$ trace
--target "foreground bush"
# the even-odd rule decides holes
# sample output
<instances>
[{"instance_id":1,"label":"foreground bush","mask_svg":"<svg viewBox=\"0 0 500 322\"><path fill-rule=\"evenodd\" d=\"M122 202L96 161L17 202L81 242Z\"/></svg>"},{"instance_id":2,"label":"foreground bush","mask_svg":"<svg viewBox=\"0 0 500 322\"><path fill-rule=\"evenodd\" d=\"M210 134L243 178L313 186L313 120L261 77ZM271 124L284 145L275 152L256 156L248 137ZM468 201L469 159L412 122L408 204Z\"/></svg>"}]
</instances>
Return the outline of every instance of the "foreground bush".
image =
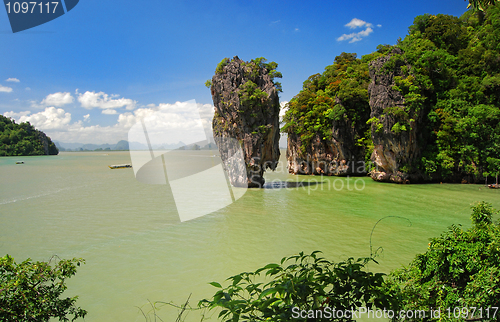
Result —
<instances>
[{"instance_id":1,"label":"foreground bush","mask_svg":"<svg viewBox=\"0 0 500 322\"><path fill-rule=\"evenodd\" d=\"M438 310L441 320L451 320L480 319L484 321L500 321L500 313L498 309L500 305L500 225L492 222L492 216L496 213L490 204L482 202L472 207L472 228L465 230L455 225L451 226L448 231L436 238L431 239L427 252L416 256L409 266L391 274L391 279L402 292L402 305L404 310L424 310L430 317L430 310Z\"/></svg>"},{"instance_id":2,"label":"foreground bush","mask_svg":"<svg viewBox=\"0 0 500 322\"><path fill-rule=\"evenodd\" d=\"M219 316L223 321L309 321L310 313L315 315L314 321L353 321L348 318L337 319L331 316L333 310L345 312L358 307L388 309L393 309L397 299L397 292L388 289L385 285L382 272L374 274L363 270L368 262L375 261L371 258L363 258L356 260L352 258L340 263L334 263L318 256L318 250L310 255L301 254L282 259L280 264L269 264L253 272L246 272L227 278L232 283L224 289L218 282L211 282L213 286L220 288L211 300L200 301L199 306L209 308L221 308ZM267 279L272 278L267 282L258 282Z\"/></svg>"},{"instance_id":3,"label":"foreground bush","mask_svg":"<svg viewBox=\"0 0 500 322\"><path fill-rule=\"evenodd\" d=\"M0 258L0 321L47 321L51 318L57 318L61 321L69 321L68 316L72 317L71 322L80 317L84 317L88 313L75 305L77 297L59 298L66 289L65 280L76 274L76 267L85 261L83 259L59 260L52 267L50 262L33 262L29 259L18 265L10 255Z\"/></svg>"}]
</instances>

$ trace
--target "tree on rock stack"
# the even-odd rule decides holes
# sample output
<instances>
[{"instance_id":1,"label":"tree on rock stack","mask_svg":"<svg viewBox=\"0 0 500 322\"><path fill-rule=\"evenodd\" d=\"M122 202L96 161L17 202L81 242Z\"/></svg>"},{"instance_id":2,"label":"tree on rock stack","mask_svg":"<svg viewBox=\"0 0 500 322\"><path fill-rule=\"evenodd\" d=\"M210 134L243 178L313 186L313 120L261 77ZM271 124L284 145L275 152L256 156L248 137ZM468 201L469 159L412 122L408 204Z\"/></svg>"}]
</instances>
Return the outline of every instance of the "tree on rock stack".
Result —
<instances>
[{"instance_id":1,"label":"tree on rock stack","mask_svg":"<svg viewBox=\"0 0 500 322\"><path fill-rule=\"evenodd\" d=\"M225 57L217 67L215 74L207 84L210 88L215 108L214 118L212 124L214 137L227 170L227 164L235 150L234 141L242 147L246 168L247 180L237 176L229 176L232 185L237 186L260 187L264 184L263 172L267 169L275 170L280 156L279 145L279 99L278 94L281 89L281 84L274 81L274 78L281 78L281 73L276 71L277 63L273 62L267 63L265 58L258 58L246 63L236 56L231 60Z\"/></svg>"}]
</instances>

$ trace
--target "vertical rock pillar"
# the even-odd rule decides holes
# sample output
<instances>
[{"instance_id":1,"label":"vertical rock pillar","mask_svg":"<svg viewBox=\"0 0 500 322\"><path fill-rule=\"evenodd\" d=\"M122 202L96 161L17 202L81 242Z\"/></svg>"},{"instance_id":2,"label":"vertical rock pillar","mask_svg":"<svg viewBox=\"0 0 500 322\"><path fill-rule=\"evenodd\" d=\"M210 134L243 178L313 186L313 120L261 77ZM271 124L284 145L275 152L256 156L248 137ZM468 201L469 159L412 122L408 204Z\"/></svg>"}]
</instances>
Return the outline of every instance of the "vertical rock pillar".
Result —
<instances>
[{"instance_id":1,"label":"vertical rock pillar","mask_svg":"<svg viewBox=\"0 0 500 322\"><path fill-rule=\"evenodd\" d=\"M266 169L275 170L280 156L279 145L279 101L278 92L272 78L267 69L252 62L245 62L236 56L232 60L224 59L217 67L215 75L212 77L211 92L215 110L212 126L215 140L218 146L221 157L225 164L230 160L236 150L234 145L238 144L242 149L246 167L247 179L240 176L232 176L229 172L229 178L233 186L263 187L264 181L263 174ZM226 164L226 171L230 171Z\"/></svg>"}]
</instances>

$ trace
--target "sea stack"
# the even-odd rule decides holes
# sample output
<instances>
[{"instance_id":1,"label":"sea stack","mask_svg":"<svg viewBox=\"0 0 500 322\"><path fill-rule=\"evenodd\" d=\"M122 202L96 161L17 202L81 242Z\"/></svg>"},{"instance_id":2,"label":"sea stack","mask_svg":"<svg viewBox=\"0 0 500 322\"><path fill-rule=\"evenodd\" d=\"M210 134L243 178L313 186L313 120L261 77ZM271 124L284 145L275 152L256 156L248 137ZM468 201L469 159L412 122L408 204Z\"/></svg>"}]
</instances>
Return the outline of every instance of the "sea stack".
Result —
<instances>
[{"instance_id":1,"label":"sea stack","mask_svg":"<svg viewBox=\"0 0 500 322\"><path fill-rule=\"evenodd\" d=\"M267 69L267 64L263 64L260 59L245 62L236 56L231 60L225 58L217 67L215 74L212 78L210 87L215 110L212 124L215 141L219 149L224 165L231 158L235 150L235 142L241 147L246 167L246 177L228 175L233 186L263 187L264 181L263 174L266 169L275 170L280 156L279 145L279 100L277 87L270 72L276 72Z\"/></svg>"}]
</instances>

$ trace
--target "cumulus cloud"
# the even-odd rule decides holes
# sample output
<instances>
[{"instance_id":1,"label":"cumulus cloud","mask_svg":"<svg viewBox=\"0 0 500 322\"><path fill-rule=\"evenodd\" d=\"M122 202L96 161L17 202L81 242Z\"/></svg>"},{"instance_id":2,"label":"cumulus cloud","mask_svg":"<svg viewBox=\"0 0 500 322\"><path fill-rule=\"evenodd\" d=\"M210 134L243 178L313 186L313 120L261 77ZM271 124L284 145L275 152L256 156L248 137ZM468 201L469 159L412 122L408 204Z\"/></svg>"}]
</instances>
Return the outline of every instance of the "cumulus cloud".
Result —
<instances>
[{"instance_id":1,"label":"cumulus cloud","mask_svg":"<svg viewBox=\"0 0 500 322\"><path fill-rule=\"evenodd\" d=\"M344 26L354 29L361 27L373 27L373 25L372 24L362 20L355 18L354 18Z\"/></svg>"},{"instance_id":2,"label":"cumulus cloud","mask_svg":"<svg viewBox=\"0 0 500 322\"><path fill-rule=\"evenodd\" d=\"M13 89L12 88L1 85L0 86L0 92L8 92L6 93L12 92Z\"/></svg>"},{"instance_id":3,"label":"cumulus cloud","mask_svg":"<svg viewBox=\"0 0 500 322\"><path fill-rule=\"evenodd\" d=\"M373 25L372 24L362 20L355 18L345 25L345 26L351 29L362 28L366 28L363 30L358 32L354 32L349 34L344 34L336 39L338 40L336 41L342 41L349 40L349 43L353 43L361 40L369 35L373 32L373 28L372 30Z\"/></svg>"},{"instance_id":4,"label":"cumulus cloud","mask_svg":"<svg viewBox=\"0 0 500 322\"><path fill-rule=\"evenodd\" d=\"M9 78L5 81L10 82L14 82L18 83L21 81L19 79L15 78Z\"/></svg>"},{"instance_id":5,"label":"cumulus cloud","mask_svg":"<svg viewBox=\"0 0 500 322\"><path fill-rule=\"evenodd\" d=\"M118 99L119 95L109 95L103 92L93 92L88 91L83 94L79 94L78 100L81 104L81 106L87 109L97 108L104 109L114 109L124 107L128 110L132 110L135 109L137 102L133 100L124 98L119 98Z\"/></svg>"},{"instance_id":6,"label":"cumulus cloud","mask_svg":"<svg viewBox=\"0 0 500 322\"><path fill-rule=\"evenodd\" d=\"M210 104L198 104L193 101L177 102L173 104L163 104L156 105L152 104L132 111L118 114L117 123L111 126L85 126L84 122L89 122L91 116L88 114L83 116L83 121L71 122L72 118L70 113L61 108L51 107L46 107L44 111L33 114L29 111L4 113L5 116L12 117L18 122L29 122L37 128L45 132L54 140L65 142L104 143L115 143L121 140L127 140L129 131L131 127L142 120L147 120L148 130L152 144L159 144L155 140L160 136L156 134L161 134L167 141L162 143L177 143L181 141L187 144L197 142L204 130L203 140L207 138L212 141L211 123L215 108ZM110 109L105 109L102 113L109 113Z\"/></svg>"},{"instance_id":7,"label":"cumulus cloud","mask_svg":"<svg viewBox=\"0 0 500 322\"><path fill-rule=\"evenodd\" d=\"M47 97L43 100L42 100L41 104L47 106L55 106L59 107L63 106L67 104L71 104L72 103L74 99L72 95L68 92L58 92L56 93L47 95Z\"/></svg>"},{"instance_id":8,"label":"cumulus cloud","mask_svg":"<svg viewBox=\"0 0 500 322\"><path fill-rule=\"evenodd\" d=\"M8 112L5 112L3 115L7 117L9 117L15 120L17 120L23 116L31 114L31 111L25 111L17 113L12 111Z\"/></svg>"},{"instance_id":9,"label":"cumulus cloud","mask_svg":"<svg viewBox=\"0 0 500 322\"><path fill-rule=\"evenodd\" d=\"M44 111L30 115L29 111L25 112L20 112L24 114L18 118L18 122L30 122L35 128L43 130L51 130L62 129L66 128L71 121L71 114L66 112L62 109L53 107L47 107Z\"/></svg>"},{"instance_id":10,"label":"cumulus cloud","mask_svg":"<svg viewBox=\"0 0 500 322\"><path fill-rule=\"evenodd\" d=\"M173 104L166 104L162 103L157 106L150 105L144 108L140 108L131 113L125 113L120 115L118 119L118 125L129 128L144 119L147 129L149 138L152 145L175 144L181 141L187 144L193 143L204 140L212 141L211 122L213 117L214 109L212 105L208 104L197 104L192 100L185 102L177 102ZM132 136L142 137L142 133L137 133ZM130 141L135 141L132 137Z\"/></svg>"},{"instance_id":11,"label":"cumulus cloud","mask_svg":"<svg viewBox=\"0 0 500 322\"><path fill-rule=\"evenodd\" d=\"M102 110L102 114L112 115L117 114L117 111L113 109L104 109L106 110Z\"/></svg>"}]
</instances>

